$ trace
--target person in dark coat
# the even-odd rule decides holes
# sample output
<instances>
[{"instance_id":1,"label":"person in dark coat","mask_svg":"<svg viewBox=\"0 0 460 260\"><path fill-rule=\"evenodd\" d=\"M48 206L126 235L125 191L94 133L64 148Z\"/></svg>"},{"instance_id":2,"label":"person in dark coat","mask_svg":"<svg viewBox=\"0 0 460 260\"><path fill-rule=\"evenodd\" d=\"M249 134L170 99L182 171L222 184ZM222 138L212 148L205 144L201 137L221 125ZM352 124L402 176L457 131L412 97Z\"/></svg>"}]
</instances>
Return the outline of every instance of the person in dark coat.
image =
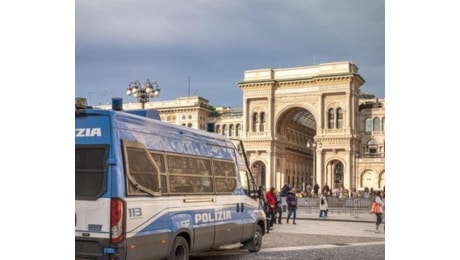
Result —
<instances>
[{"instance_id":1,"label":"person in dark coat","mask_svg":"<svg viewBox=\"0 0 460 260\"><path fill-rule=\"evenodd\" d=\"M296 190L297 189L293 188L289 191L287 198L286 196L286 201L288 209L287 223L289 224L289 220L292 214L293 218L293 224L296 225L296 217L297 203L297 199Z\"/></svg>"},{"instance_id":2,"label":"person in dark coat","mask_svg":"<svg viewBox=\"0 0 460 260\"><path fill-rule=\"evenodd\" d=\"M318 184L315 184L313 190L314 194L313 194L316 199L318 196L319 188L320 188Z\"/></svg>"}]
</instances>

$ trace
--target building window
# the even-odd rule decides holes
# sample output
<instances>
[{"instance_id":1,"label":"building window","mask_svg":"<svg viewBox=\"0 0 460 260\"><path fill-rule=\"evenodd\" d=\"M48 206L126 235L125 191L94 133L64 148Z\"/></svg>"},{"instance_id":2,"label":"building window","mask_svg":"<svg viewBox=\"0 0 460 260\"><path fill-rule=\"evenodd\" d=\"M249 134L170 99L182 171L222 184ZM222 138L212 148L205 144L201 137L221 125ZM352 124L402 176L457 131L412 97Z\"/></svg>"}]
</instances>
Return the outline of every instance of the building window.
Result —
<instances>
[{"instance_id":1,"label":"building window","mask_svg":"<svg viewBox=\"0 0 460 260\"><path fill-rule=\"evenodd\" d=\"M252 131L255 132L257 131L257 127L258 113L256 112L254 113L253 114L252 120L253 122L252 127Z\"/></svg>"},{"instance_id":2,"label":"building window","mask_svg":"<svg viewBox=\"0 0 460 260\"><path fill-rule=\"evenodd\" d=\"M368 133L372 131L372 122L371 118L366 118L365 121L364 131L367 133Z\"/></svg>"},{"instance_id":3,"label":"building window","mask_svg":"<svg viewBox=\"0 0 460 260\"><path fill-rule=\"evenodd\" d=\"M337 111L337 119L336 128L340 129L341 128L343 127L343 110L340 108L338 108Z\"/></svg>"},{"instance_id":4,"label":"building window","mask_svg":"<svg viewBox=\"0 0 460 260\"><path fill-rule=\"evenodd\" d=\"M235 125L231 124L229 126L229 135L230 137L233 136L234 126Z\"/></svg>"},{"instance_id":5,"label":"building window","mask_svg":"<svg viewBox=\"0 0 460 260\"><path fill-rule=\"evenodd\" d=\"M332 108L331 107L328 111L328 129L333 129L334 127L334 109Z\"/></svg>"},{"instance_id":6,"label":"building window","mask_svg":"<svg viewBox=\"0 0 460 260\"><path fill-rule=\"evenodd\" d=\"M188 127L192 128L192 126L193 126L191 122L190 124L189 122Z\"/></svg>"},{"instance_id":7,"label":"building window","mask_svg":"<svg viewBox=\"0 0 460 260\"><path fill-rule=\"evenodd\" d=\"M238 124L236 126L236 131L235 135L237 136L241 136L241 126L242 125Z\"/></svg>"},{"instance_id":8,"label":"building window","mask_svg":"<svg viewBox=\"0 0 460 260\"><path fill-rule=\"evenodd\" d=\"M380 131L380 118L376 117L375 117L373 121L373 131Z\"/></svg>"},{"instance_id":9,"label":"building window","mask_svg":"<svg viewBox=\"0 0 460 260\"><path fill-rule=\"evenodd\" d=\"M219 124L218 126L217 124L215 132L218 134L220 134L221 129Z\"/></svg>"},{"instance_id":10,"label":"building window","mask_svg":"<svg viewBox=\"0 0 460 260\"><path fill-rule=\"evenodd\" d=\"M260 128L259 126L260 132L262 132L264 131L265 119L265 114L266 113L262 112L260 114Z\"/></svg>"},{"instance_id":11,"label":"building window","mask_svg":"<svg viewBox=\"0 0 460 260\"><path fill-rule=\"evenodd\" d=\"M223 125L222 128L222 135L227 135L227 125Z\"/></svg>"},{"instance_id":12,"label":"building window","mask_svg":"<svg viewBox=\"0 0 460 260\"><path fill-rule=\"evenodd\" d=\"M370 156L376 156L378 149L377 151L378 147L378 144L376 140L372 139L368 141L367 146L368 152Z\"/></svg>"},{"instance_id":13,"label":"building window","mask_svg":"<svg viewBox=\"0 0 460 260\"><path fill-rule=\"evenodd\" d=\"M383 117L382 120L382 129L380 130L385 131L385 117Z\"/></svg>"}]
</instances>

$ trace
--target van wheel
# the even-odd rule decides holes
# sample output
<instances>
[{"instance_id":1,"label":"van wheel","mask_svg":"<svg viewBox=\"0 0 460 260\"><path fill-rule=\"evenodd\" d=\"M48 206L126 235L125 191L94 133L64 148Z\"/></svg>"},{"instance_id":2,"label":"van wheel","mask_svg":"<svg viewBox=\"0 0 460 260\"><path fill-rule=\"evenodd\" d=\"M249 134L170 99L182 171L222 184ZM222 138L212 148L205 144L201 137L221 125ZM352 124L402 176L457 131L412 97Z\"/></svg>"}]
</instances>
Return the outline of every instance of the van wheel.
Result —
<instances>
[{"instance_id":1,"label":"van wheel","mask_svg":"<svg viewBox=\"0 0 460 260\"><path fill-rule=\"evenodd\" d=\"M255 233L254 234L253 238L252 238L244 243L244 247L248 249L249 252L257 252L261 249L262 243L262 239L263 235L261 227L258 225L256 225Z\"/></svg>"},{"instance_id":2,"label":"van wheel","mask_svg":"<svg viewBox=\"0 0 460 260\"><path fill-rule=\"evenodd\" d=\"M177 237L176 237L170 251L169 258L167 259L172 260L188 260L189 258L189 247L187 242L185 238L179 236Z\"/></svg>"}]
</instances>

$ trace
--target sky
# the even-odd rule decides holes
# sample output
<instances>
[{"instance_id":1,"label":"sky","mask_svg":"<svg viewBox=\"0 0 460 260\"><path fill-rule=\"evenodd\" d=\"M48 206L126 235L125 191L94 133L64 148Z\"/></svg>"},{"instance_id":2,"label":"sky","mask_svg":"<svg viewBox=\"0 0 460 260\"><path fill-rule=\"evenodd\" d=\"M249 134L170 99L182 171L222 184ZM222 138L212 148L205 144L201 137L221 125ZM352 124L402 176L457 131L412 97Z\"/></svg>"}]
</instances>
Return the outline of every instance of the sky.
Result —
<instances>
[{"instance_id":1,"label":"sky","mask_svg":"<svg viewBox=\"0 0 460 260\"><path fill-rule=\"evenodd\" d=\"M208 99L211 105L219 106L242 107L242 93L237 84L243 80L245 70L310 66L329 62L350 61L356 64L365 82L360 89L379 98L385 98L385 0L327 0L243 0L170 0L166 1L152 0L77 0L75 4L75 97L87 97L91 105L109 104L112 97L122 97L124 102L136 102L135 98L126 95L126 90L130 82L137 80L144 84L147 79L160 85L161 95L152 101L168 100L186 96L200 96Z\"/></svg>"}]
</instances>

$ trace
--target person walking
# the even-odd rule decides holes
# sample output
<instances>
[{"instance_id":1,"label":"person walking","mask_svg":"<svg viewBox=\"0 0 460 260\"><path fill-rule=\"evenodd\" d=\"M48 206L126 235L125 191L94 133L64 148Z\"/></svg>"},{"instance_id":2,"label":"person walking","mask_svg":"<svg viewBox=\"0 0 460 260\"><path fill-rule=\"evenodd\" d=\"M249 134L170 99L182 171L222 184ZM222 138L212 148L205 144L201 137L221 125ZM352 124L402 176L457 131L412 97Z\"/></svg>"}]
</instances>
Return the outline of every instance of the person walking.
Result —
<instances>
[{"instance_id":1,"label":"person walking","mask_svg":"<svg viewBox=\"0 0 460 260\"><path fill-rule=\"evenodd\" d=\"M275 187L271 187L269 191L265 194L266 201L268 206L268 215L270 216L267 216L270 220L269 230L273 229L273 224L274 224L276 220L275 211L276 206Z\"/></svg>"},{"instance_id":2,"label":"person walking","mask_svg":"<svg viewBox=\"0 0 460 260\"><path fill-rule=\"evenodd\" d=\"M371 210L371 213L376 215L376 226L375 233L379 233L379 226L382 222L382 218L384 206L384 202L382 198L382 193L383 192L379 191L375 193L374 199Z\"/></svg>"},{"instance_id":3,"label":"person walking","mask_svg":"<svg viewBox=\"0 0 460 260\"><path fill-rule=\"evenodd\" d=\"M280 192L276 190L275 192L276 208L276 213L278 220L277 224L282 224L281 220L282 216L282 200L280 194ZM276 222L276 217L275 219L275 224Z\"/></svg>"},{"instance_id":4,"label":"person walking","mask_svg":"<svg viewBox=\"0 0 460 260\"><path fill-rule=\"evenodd\" d=\"M320 210L319 214L319 218L327 218L328 208L327 191L324 190L321 194L319 200L319 210Z\"/></svg>"},{"instance_id":5,"label":"person walking","mask_svg":"<svg viewBox=\"0 0 460 260\"><path fill-rule=\"evenodd\" d=\"M289 191L287 198L286 196L286 201L288 209L287 223L289 224L289 220L292 214L293 218L293 224L296 225L296 217L297 203L297 199L296 190L297 189L293 188Z\"/></svg>"}]
</instances>

